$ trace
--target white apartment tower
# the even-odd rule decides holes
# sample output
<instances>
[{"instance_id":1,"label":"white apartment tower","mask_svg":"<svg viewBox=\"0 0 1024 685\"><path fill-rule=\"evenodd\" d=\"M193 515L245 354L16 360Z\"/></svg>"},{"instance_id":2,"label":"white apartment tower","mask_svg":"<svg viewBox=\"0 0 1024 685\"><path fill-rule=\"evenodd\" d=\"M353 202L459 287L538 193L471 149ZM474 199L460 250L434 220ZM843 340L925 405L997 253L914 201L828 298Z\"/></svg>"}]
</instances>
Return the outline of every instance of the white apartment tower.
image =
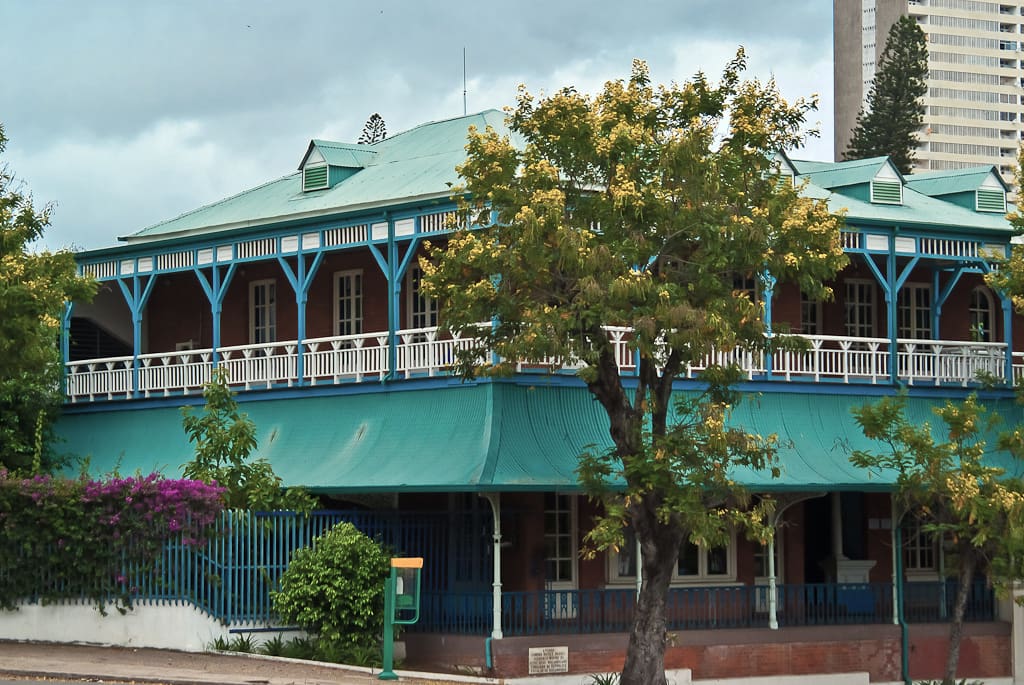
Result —
<instances>
[{"instance_id":1,"label":"white apartment tower","mask_svg":"<svg viewBox=\"0 0 1024 685\"><path fill-rule=\"evenodd\" d=\"M929 56L928 91L925 98L924 128L920 132L915 171L946 170L979 165L996 165L1006 180L1012 182L1018 146L1021 140L1024 87L1024 0L994 2L975 0L834 0L835 159L842 159L859 111L866 98L891 25L902 15L914 16L927 36Z\"/></svg>"}]
</instances>

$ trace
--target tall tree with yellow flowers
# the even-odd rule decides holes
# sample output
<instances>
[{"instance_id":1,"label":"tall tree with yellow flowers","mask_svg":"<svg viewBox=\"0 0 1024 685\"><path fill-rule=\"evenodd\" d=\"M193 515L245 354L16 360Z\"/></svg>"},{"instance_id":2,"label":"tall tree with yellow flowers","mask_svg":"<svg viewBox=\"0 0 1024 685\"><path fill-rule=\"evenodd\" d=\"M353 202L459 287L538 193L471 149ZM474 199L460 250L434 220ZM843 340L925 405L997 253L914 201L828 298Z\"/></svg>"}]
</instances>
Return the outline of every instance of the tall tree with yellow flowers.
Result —
<instances>
[{"instance_id":1,"label":"tall tree with yellow flowers","mask_svg":"<svg viewBox=\"0 0 1024 685\"><path fill-rule=\"evenodd\" d=\"M775 173L775 153L803 141L802 124L813 103L783 101L772 82L744 81L745 57L741 49L716 85L700 73L681 85L652 86L646 64L635 61L629 80L610 81L592 98L569 87L539 101L522 89L507 122L516 142L492 130L471 131L465 164L461 165L469 224L483 228L455 233L446 244L433 246L424 264L426 293L440 299L443 325L468 340L458 363L464 376L506 374L518 363L570 363L608 415L611 451L580 456L579 477L589 492L604 501L604 515L588 535L591 551L620 545L627 525L639 539L643 580L621 683L628 685L664 684L667 591L683 540L712 546L723 543L732 527L742 526L763 539L766 501L754 506L729 477L735 465L773 469L774 439L728 427L728 414L741 397L731 388L736 369L713 365L703 376L705 390L682 398L672 391L677 377L692 364L703 363L711 351L764 350L777 340L766 336L763 305L736 289L737 278L797 282L806 293L828 297L827 281L846 263L839 239L840 220L820 202L805 198ZM627 327L629 347L639 363L636 375L624 380L607 326Z\"/></svg>"},{"instance_id":2,"label":"tall tree with yellow flowers","mask_svg":"<svg viewBox=\"0 0 1024 685\"><path fill-rule=\"evenodd\" d=\"M10 469L51 468L59 461L51 442L53 424L63 399L61 384L61 356L58 344L65 301L89 300L95 291L95 282L78 276L73 256L69 251L36 250L34 243L40 239L50 220L51 206L37 209L10 169L0 161L0 466ZM4 151L7 140L0 124L0 155Z\"/></svg>"}]
</instances>

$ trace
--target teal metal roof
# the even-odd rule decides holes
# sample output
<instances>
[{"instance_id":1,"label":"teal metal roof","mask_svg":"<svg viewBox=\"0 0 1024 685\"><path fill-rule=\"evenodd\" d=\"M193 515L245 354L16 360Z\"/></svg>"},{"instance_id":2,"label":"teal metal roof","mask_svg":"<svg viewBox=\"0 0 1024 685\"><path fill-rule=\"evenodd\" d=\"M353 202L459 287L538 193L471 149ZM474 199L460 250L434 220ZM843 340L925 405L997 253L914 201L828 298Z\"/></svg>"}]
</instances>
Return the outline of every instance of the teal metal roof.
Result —
<instances>
[{"instance_id":1,"label":"teal metal roof","mask_svg":"<svg viewBox=\"0 0 1024 685\"><path fill-rule=\"evenodd\" d=\"M800 160L791 160L793 164L802 178L807 177L813 184L830 189L834 189L849 186L869 183L878 173L881 167L891 165L887 156L831 163L817 163Z\"/></svg>"},{"instance_id":2,"label":"teal metal roof","mask_svg":"<svg viewBox=\"0 0 1024 685\"><path fill-rule=\"evenodd\" d=\"M425 124L375 143L370 154L361 146L329 143L321 150L325 157L361 152L365 167L327 190L303 193L301 189L301 173L292 174L211 204L120 239L132 243L188 235L203 235L231 229L267 225L285 221L345 214L365 209L421 199L450 197L451 185L460 182L454 168L464 161L469 126L481 129L490 126L501 132L506 132L503 113L495 109L477 114Z\"/></svg>"},{"instance_id":3,"label":"teal metal roof","mask_svg":"<svg viewBox=\"0 0 1024 685\"><path fill-rule=\"evenodd\" d=\"M241 405L257 425L259 446L255 456L267 458L287 485L303 485L319 492L571 490L577 488L575 470L578 456L589 446L610 447L607 418L584 386L549 385L543 377L533 386L502 382L444 386L430 389L309 397L295 397L245 402ZM852 449L881 449L864 438L849 409L878 398L870 396L773 393L747 398L736 410L732 423L763 435L779 434L781 478L746 470L736 472L735 479L759 491L884 490L892 487L892 473L872 474L852 466L847 459ZM56 426L70 451L90 457L90 469L96 474L118 469L122 473L159 471L175 476L191 455L177 407L67 414ZM908 410L912 421L937 423L930 410L937 402L911 397ZM986 403L1006 417L1020 417L1021 410L1010 400Z\"/></svg>"},{"instance_id":4,"label":"teal metal roof","mask_svg":"<svg viewBox=\"0 0 1024 685\"><path fill-rule=\"evenodd\" d=\"M940 196L963 192L974 191L981 187L984 182L990 178L996 179L1004 190L1009 190L995 166L980 166L963 169L944 171L921 172L906 177L906 186L916 191L931 196Z\"/></svg>"},{"instance_id":5,"label":"teal metal roof","mask_svg":"<svg viewBox=\"0 0 1024 685\"><path fill-rule=\"evenodd\" d=\"M869 184L882 166L890 163L885 156L867 159L831 163L800 160L790 160L799 173L795 182L808 181L802 193L809 197L827 200L830 211L845 212L847 223L869 222L874 224L950 232L1001 233L1008 239L1015 232L1002 213L979 212L933 196L943 195L957 191L933 192L977 179L977 183L969 189L976 189L993 168L987 167L953 173L939 172L935 174L904 176L903 204L873 203L851 194L851 189Z\"/></svg>"}]
</instances>

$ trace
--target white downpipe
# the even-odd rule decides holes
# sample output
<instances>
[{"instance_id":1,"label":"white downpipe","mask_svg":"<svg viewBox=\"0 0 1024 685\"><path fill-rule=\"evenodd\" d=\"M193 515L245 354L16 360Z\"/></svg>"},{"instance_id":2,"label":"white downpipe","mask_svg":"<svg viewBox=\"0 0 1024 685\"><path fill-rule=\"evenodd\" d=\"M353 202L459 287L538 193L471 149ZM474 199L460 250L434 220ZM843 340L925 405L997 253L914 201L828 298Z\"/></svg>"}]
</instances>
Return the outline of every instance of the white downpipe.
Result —
<instances>
[{"instance_id":1,"label":"white downpipe","mask_svg":"<svg viewBox=\"0 0 1024 685\"><path fill-rule=\"evenodd\" d=\"M502 639L502 608L501 555L501 543L502 537L500 523L500 493L487 493L482 495L491 504L493 519L493 583L492 587L493 591L492 603L493 607L493 623L491 635L492 639Z\"/></svg>"}]
</instances>

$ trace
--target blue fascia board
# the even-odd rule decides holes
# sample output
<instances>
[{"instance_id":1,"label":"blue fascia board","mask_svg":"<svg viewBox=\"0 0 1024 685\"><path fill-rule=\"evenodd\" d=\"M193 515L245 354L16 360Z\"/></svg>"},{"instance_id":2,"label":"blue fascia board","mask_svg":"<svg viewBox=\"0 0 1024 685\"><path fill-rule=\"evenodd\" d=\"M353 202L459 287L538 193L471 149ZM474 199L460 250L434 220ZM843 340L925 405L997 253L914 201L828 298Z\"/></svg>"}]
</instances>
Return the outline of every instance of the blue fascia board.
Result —
<instances>
[{"instance_id":1,"label":"blue fascia board","mask_svg":"<svg viewBox=\"0 0 1024 685\"><path fill-rule=\"evenodd\" d=\"M374 213L348 217L343 221L322 220L279 224L273 228L265 227L244 231L234 231L217 236L206 234L201 241L179 238L172 241L157 241L101 250L82 252L75 255L78 266L84 266L106 262L112 260L135 260L142 259L180 252L186 244L189 251L195 252L253 240L270 239L279 240L283 237L291 237L296 231L310 233L361 225L419 217L424 213L421 207L412 207L399 214ZM136 273L141 276L188 272L196 268L208 268L214 265L263 261L279 256L292 256L298 254L314 254L318 252L337 252L360 248L370 243L384 243L387 239L371 239L368 232L365 240L344 245L322 246L312 249L301 249L301 243L297 251L283 252L276 246L273 254L250 257L238 257L236 253L228 260L204 264L162 269L155 266L149 271ZM394 238L399 241L407 241L421 236L449 235L451 231L428 231ZM454 203L430 208L432 213L457 210ZM119 274L98 279L103 281L114 280L123 277Z\"/></svg>"},{"instance_id":2,"label":"blue fascia board","mask_svg":"<svg viewBox=\"0 0 1024 685\"><path fill-rule=\"evenodd\" d=\"M422 214L457 210L457 203L450 199L437 198L425 201L421 200L347 212L341 207L336 214L282 220L253 226L231 228L209 233L161 238L82 251L75 254L77 263L89 263L115 257L121 258L144 257L181 251L183 245L201 249L232 242L280 236L296 229L323 230L366 223L374 223L391 219L413 218Z\"/></svg>"}]
</instances>

